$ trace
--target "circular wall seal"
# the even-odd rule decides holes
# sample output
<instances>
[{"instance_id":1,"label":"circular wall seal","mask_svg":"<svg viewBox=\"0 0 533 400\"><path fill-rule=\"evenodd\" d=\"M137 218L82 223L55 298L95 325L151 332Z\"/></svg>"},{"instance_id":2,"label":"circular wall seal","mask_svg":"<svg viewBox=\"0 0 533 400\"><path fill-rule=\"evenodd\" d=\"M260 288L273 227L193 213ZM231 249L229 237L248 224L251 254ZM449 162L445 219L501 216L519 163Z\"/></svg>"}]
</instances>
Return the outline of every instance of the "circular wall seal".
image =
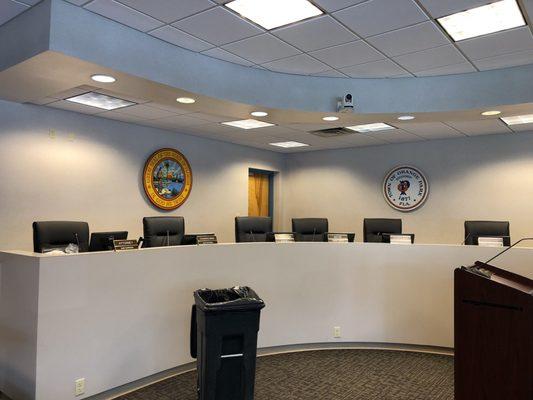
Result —
<instances>
[{"instance_id":1,"label":"circular wall seal","mask_svg":"<svg viewBox=\"0 0 533 400\"><path fill-rule=\"evenodd\" d=\"M427 179L421 171L411 166L398 166L391 170L386 176L383 183L383 194L388 204L395 209L404 212L412 211L422 206L426 201L429 191L429 185Z\"/></svg>"},{"instance_id":2,"label":"circular wall seal","mask_svg":"<svg viewBox=\"0 0 533 400\"><path fill-rule=\"evenodd\" d=\"M173 210L181 206L186 200L191 192L192 184L192 171L189 163L183 154L174 149L169 148L165 148L156 151L149 157L145 164L143 175L143 184L146 195L153 205L163 210Z\"/></svg>"}]
</instances>

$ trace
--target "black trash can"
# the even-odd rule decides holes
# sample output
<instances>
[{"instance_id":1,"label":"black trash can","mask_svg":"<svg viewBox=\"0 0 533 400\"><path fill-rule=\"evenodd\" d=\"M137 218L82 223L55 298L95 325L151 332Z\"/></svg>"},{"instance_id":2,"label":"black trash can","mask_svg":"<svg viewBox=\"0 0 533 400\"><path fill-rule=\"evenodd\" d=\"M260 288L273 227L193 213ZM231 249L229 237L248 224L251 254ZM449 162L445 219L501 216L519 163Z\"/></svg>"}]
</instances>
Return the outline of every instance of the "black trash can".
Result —
<instances>
[{"instance_id":1,"label":"black trash can","mask_svg":"<svg viewBox=\"0 0 533 400\"><path fill-rule=\"evenodd\" d=\"M259 329L260 311L265 305L262 299L249 287L236 287L228 289L211 290L207 289L194 291L195 304L191 320L191 356L197 359L198 383L199 400L253 400L257 346L257 334Z\"/></svg>"}]
</instances>

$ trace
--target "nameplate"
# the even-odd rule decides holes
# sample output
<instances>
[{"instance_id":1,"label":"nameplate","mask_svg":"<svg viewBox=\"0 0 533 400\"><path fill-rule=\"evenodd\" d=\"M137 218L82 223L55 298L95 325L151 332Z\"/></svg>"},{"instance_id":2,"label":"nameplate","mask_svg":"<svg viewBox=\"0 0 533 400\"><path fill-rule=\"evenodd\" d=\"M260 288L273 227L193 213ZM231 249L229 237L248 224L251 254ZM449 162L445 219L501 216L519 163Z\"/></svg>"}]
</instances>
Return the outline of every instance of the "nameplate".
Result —
<instances>
[{"instance_id":1,"label":"nameplate","mask_svg":"<svg viewBox=\"0 0 533 400\"><path fill-rule=\"evenodd\" d=\"M218 243L217 238L215 234L198 234L200 235L196 235L196 240L198 245L216 244Z\"/></svg>"},{"instance_id":2,"label":"nameplate","mask_svg":"<svg viewBox=\"0 0 533 400\"><path fill-rule=\"evenodd\" d=\"M113 242L114 250L117 251L134 250L138 249L139 245L138 241L133 239L134 240L113 240Z\"/></svg>"},{"instance_id":3,"label":"nameplate","mask_svg":"<svg viewBox=\"0 0 533 400\"><path fill-rule=\"evenodd\" d=\"M327 237L328 241L328 242L347 243L349 242L348 234L346 233L328 233Z\"/></svg>"},{"instance_id":4,"label":"nameplate","mask_svg":"<svg viewBox=\"0 0 533 400\"><path fill-rule=\"evenodd\" d=\"M412 244L412 240L410 235L390 235L390 242L391 244L410 245Z\"/></svg>"},{"instance_id":5,"label":"nameplate","mask_svg":"<svg viewBox=\"0 0 533 400\"><path fill-rule=\"evenodd\" d=\"M292 243L296 240L294 240L294 235L291 233L275 233L274 235L274 239L276 243Z\"/></svg>"},{"instance_id":6,"label":"nameplate","mask_svg":"<svg viewBox=\"0 0 533 400\"><path fill-rule=\"evenodd\" d=\"M478 237L478 245L482 247L504 247L503 237Z\"/></svg>"}]
</instances>

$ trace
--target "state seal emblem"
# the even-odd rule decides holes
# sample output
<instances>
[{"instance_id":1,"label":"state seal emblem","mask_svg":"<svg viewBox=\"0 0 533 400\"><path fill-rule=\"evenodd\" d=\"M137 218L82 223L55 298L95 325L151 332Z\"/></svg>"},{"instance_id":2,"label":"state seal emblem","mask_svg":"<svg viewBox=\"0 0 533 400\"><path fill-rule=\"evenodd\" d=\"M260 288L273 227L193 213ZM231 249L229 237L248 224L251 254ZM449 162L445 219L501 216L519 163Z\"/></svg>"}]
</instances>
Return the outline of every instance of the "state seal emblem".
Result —
<instances>
[{"instance_id":1,"label":"state seal emblem","mask_svg":"<svg viewBox=\"0 0 533 400\"><path fill-rule=\"evenodd\" d=\"M383 192L385 199L390 206L395 209L404 212L412 211L422 206L427 199L429 191L429 185L427 180L423 173L416 168L409 166L398 166L391 170L385 177L383 184Z\"/></svg>"},{"instance_id":2,"label":"state seal emblem","mask_svg":"<svg viewBox=\"0 0 533 400\"><path fill-rule=\"evenodd\" d=\"M168 211L176 209L182 205L187 199L191 191L192 185L192 171L188 161L183 154L174 149L169 148L165 148L156 151L149 157L145 164L143 175L143 184L144 190L148 198L153 205L160 209Z\"/></svg>"}]
</instances>

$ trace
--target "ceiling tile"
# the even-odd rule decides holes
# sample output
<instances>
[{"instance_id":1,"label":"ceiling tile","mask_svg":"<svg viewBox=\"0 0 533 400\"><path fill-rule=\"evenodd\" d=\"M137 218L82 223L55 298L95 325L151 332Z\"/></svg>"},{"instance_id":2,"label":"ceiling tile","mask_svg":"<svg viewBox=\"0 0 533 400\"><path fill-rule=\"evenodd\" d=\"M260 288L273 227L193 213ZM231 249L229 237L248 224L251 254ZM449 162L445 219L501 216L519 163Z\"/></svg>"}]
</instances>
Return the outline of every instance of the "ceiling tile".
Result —
<instances>
[{"instance_id":1,"label":"ceiling tile","mask_svg":"<svg viewBox=\"0 0 533 400\"><path fill-rule=\"evenodd\" d=\"M340 69L340 71L352 77L357 78L372 78L389 77L406 74L405 70L393 62L387 59L369 63L361 64L353 66Z\"/></svg>"},{"instance_id":2,"label":"ceiling tile","mask_svg":"<svg viewBox=\"0 0 533 400\"><path fill-rule=\"evenodd\" d=\"M14 1L8 0L2 0L0 3L0 25L1 25L13 18L24 11L28 9L28 6Z\"/></svg>"},{"instance_id":3,"label":"ceiling tile","mask_svg":"<svg viewBox=\"0 0 533 400\"><path fill-rule=\"evenodd\" d=\"M86 4L92 0L64 0L66 1L73 4L80 6Z\"/></svg>"},{"instance_id":4,"label":"ceiling tile","mask_svg":"<svg viewBox=\"0 0 533 400\"><path fill-rule=\"evenodd\" d=\"M360 36L367 37L404 27L428 20L427 15L411 0L371 0L334 13L333 16L351 29Z\"/></svg>"},{"instance_id":5,"label":"ceiling tile","mask_svg":"<svg viewBox=\"0 0 533 400\"><path fill-rule=\"evenodd\" d=\"M427 70L421 71L416 72L416 76L420 77L427 76L437 76L454 74L458 74L476 72L476 69L468 61L463 63L450 65Z\"/></svg>"},{"instance_id":6,"label":"ceiling tile","mask_svg":"<svg viewBox=\"0 0 533 400\"><path fill-rule=\"evenodd\" d=\"M336 70L332 70L329 70L313 74L313 76L325 77L340 78L346 78L346 75Z\"/></svg>"},{"instance_id":7,"label":"ceiling tile","mask_svg":"<svg viewBox=\"0 0 533 400\"><path fill-rule=\"evenodd\" d=\"M481 70L487 70L529 64L533 63L533 50L527 50L527 51L502 55L481 59L472 62Z\"/></svg>"},{"instance_id":8,"label":"ceiling tile","mask_svg":"<svg viewBox=\"0 0 533 400\"><path fill-rule=\"evenodd\" d=\"M86 9L114 20L118 22L144 32L154 29L165 24L155 19L129 7L121 4L113 0L95 0L84 6Z\"/></svg>"},{"instance_id":9,"label":"ceiling tile","mask_svg":"<svg viewBox=\"0 0 533 400\"><path fill-rule=\"evenodd\" d=\"M248 60L256 64L262 64L271 61L302 53L299 50L268 33L249 38L223 46L224 49L230 52Z\"/></svg>"},{"instance_id":10,"label":"ceiling tile","mask_svg":"<svg viewBox=\"0 0 533 400\"><path fill-rule=\"evenodd\" d=\"M395 57L394 60L396 61L410 72L415 72L438 68L448 65L459 64L466 62L465 58L461 54L452 44L439 47Z\"/></svg>"},{"instance_id":11,"label":"ceiling tile","mask_svg":"<svg viewBox=\"0 0 533 400\"><path fill-rule=\"evenodd\" d=\"M451 138L464 137L464 135L456 130L445 124L440 122L423 122L419 123L400 123L394 124L399 128L403 130L417 135L426 139L438 139Z\"/></svg>"},{"instance_id":12,"label":"ceiling tile","mask_svg":"<svg viewBox=\"0 0 533 400\"><path fill-rule=\"evenodd\" d=\"M388 143L398 143L409 142L424 141L425 139L416 135L409 133L399 129L395 129L397 130L393 130L378 132L373 132L365 133L363 134L372 137L376 139L385 141Z\"/></svg>"},{"instance_id":13,"label":"ceiling tile","mask_svg":"<svg viewBox=\"0 0 533 400\"><path fill-rule=\"evenodd\" d=\"M327 11L330 12L336 11L353 5L361 3L368 0L315 0L315 3Z\"/></svg>"},{"instance_id":14,"label":"ceiling tile","mask_svg":"<svg viewBox=\"0 0 533 400\"><path fill-rule=\"evenodd\" d=\"M387 55L391 57L423 50L451 43L432 21L426 21L426 22L379 35L367 39L368 42Z\"/></svg>"},{"instance_id":15,"label":"ceiling tile","mask_svg":"<svg viewBox=\"0 0 533 400\"><path fill-rule=\"evenodd\" d=\"M147 106L149 105L135 105L116 110L116 113L121 113L131 115L139 118L148 120L153 119L157 119L177 115L173 113L159 108Z\"/></svg>"},{"instance_id":16,"label":"ceiling tile","mask_svg":"<svg viewBox=\"0 0 533 400\"><path fill-rule=\"evenodd\" d=\"M264 31L222 7L217 7L176 22L174 26L208 42L219 45L225 44L256 35Z\"/></svg>"},{"instance_id":17,"label":"ceiling tile","mask_svg":"<svg viewBox=\"0 0 533 400\"><path fill-rule=\"evenodd\" d=\"M188 116L196 118L210 122L218 123L223 122L228 120L228 117L221 116L217 115L198 112L194 112L196 113L189 114Z\"/></svg>"},{"instance_id":18,"label":"ceiling tile","mask_svg":"<svg viewBox=\"0 0 533 400\"><path fill-rule=\"evenodd\" d=\"M189 116L189 114L184 115L180 115L174 116L158 119L151 120L150 123L157 127L164 129L174 129L191 127L195 126L208 124L207 121Z\"/></svg>"},{"instance_id":19,"label":"ceiling tile","mask_svg":"<svg viewBox=\"0 0 533 400\"><path fill-rule=\"evenodd\" d=\"M312 19L306 21L273 31L272 33L280 38L304 51L311 51L320 49L357 40L359 38L328 15Z\"/></svg>"},{"instance_id":20,"label":"ceiling tile","mask_svg":"<svg viewBox=\"0 0 533 400\"><path fill-rule=\"evenodd\" d=\"M296 74L314 74L331 69L330 67L315 59L305 54L301 54L299 55L263 64L264 67L270 70L280 72Z\"/></svg>"},{"instance_id":21,"label":"ceiling tile","mask_svg":"<svg viewBox=\"0 0 533 400\"><path fill-rule=\"evenodd\" d=\"M335 68L340 68L368 62L380 60L386 58L381 54L363 41L357 41L320 50L310 53L314 57Z\"/></svg>"},{"instance_id":22,"label":"ceiling tile","mask_svg":"<svg viewBox=\"0 0 533 400\"><path fill-rule=\"evenodd\" d=\"M177 105L180 103L174 102L175 103L170 105L153 102L152 102L145 104L150 107L161 109L172 113L177 115L190 113L195 112L189 109L183 108L181 108Z\"/></svg>"},{"instance_id":23,"label":"ceiling tile","mask_svg":"<svg viewBox=\"0 0 533 400\"><path fill-rule=\"evenodd\" d=\"M451 1L439 0L419 0L422 6L430 13L432 17L437 18L444 16L450 15L455 13L463 11L493 2L495 0L455 0Z\"/></svg>"},{"instance_id":24,"label":"ceiling tile","mask_svg":"<svg viewBox=\"0 0 533 400\"><path fill-rule=\"evenodd\" d=\"M492 134L510 133L511 131L498 117L493 119L489 119L477 121L450 121L445 123L449 125L469 136L485 135Z\"/></svg>"},{"instance_id":25,"label":"ceiling tile","mask_svg":"<svg viewBox=\"0 0 533 400\"><path fill-rule=\"evenodd\" d=\"M60 109L70 111L87 114L96 114L106 111L98 108L80 104L71 102L65 100L61 100L56 102L47 104L47 107L51 107Z\"/></svg>"},{"instance_id":26,"label":"ceiling tile","mask_svg":"<svg viewBox=\"0 0 533 400\"><path fill-rule=\"evenodd\" d=\"M503 54L511 53L533 49L533 36L528 26L518 28L462 41L457 43L466 56L473 60L491 57Z\"/></svg>"},{"instance_id":27,"label":"ceiling tile","mask_svg":"<svg viewBox=\"0 0 533 400\"><path fill-rule=\"evenodd\" d=\"M168 25L157 29L150 32L151 35L175 45L194 51L199 52L215 47L211 44L206 42L176 28Z\"/></svg>"},{"instance_id":28,"label":"ceiling tile","mask_svg":"<svg viewBox=\"0 0 533 400\"><path fill-rule=\"evenodd\" d=\"M129 114L120 113L115 111L108 111L110 112L106 112L98 114L99 117L107 118L108 119L118 120L123 122L136 123L141 123L146 121L142 118L137 117Z\"/></svg>"},{"instance_id":29,"label":"ceiling tile","mask_svg":"<svg viewBox=\"0 0 533 400\"><path fill-rule=\"evenodd\" d=\"M385 144L388 143L377 137L370 136L358 133L351 134L345 135L338 138L338 142L349 144L354 147L372 146Z\"/></svg>"},{"instance_id":30,"label":"ceiling tile","mask_svg":"<svg viewBox=\"0 0 533 400\"><path fill-rule=\"evenodd\" d=\"M31 6L35 5L41 1L42 0L16 0L20 3L22 3ZM84 2L87 2L89 0L84 0Z\"/></svg>"},{"instance_id":31,"label":"ceiling tile","mask_svg":"<svg viewBox=\"0 0 533 400\"><path fill-rule=\"evenodd\" d=\"M530 123L526 124L514 125L508 128L512 129L515 132L533 132L533 123Z\"/></svg>"},{"instance_id":32,"label":"ceiling tile","mask_svg":"<svg viewBox=\"0 0 533 400\"><path fill-rule=\"evenodd\" d=\"M201 53L212 57L233 63L240 64L245 66L249 66L253 65L253 63L226 51L221 48L214 48Z\"/></svg>"},{"instance_id":33,"label":"ceiling tile","mask_svg":"<svg viewBox=\"0 0 533 400\"><path fill-rule=\"evenodd\" d=\"M148 1L144 0L120 0L120 2L151 16L167 23L170 23L175 21L205 10L214 6L215 4L208 0L181 0L177 1L173 0L152 0Z\"/></svg>"}]
</instances>

